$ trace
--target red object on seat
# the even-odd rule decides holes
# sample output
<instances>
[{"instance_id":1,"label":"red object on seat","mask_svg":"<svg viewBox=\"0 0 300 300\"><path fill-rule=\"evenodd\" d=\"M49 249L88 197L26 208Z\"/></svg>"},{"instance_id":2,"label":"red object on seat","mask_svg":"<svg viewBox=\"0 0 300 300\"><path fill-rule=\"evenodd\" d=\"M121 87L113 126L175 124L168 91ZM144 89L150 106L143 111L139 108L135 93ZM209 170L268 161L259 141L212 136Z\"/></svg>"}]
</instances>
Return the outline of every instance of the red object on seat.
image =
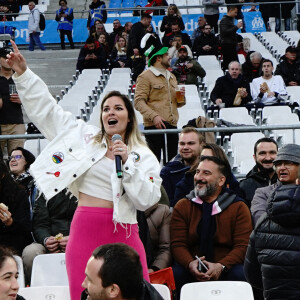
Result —
<instances>
[{"instance_id":1,"label":"red object on seat","mask_svg":"<svg viewBox=\"0 0 300 300\"><path fill-rule=\"evenodd\" d=\"M172 300L176 300L176 289L174 277L172 268L171 267L163 269L160 270L149 274L151 284L163 284L167 286L169 288Z\"/></svg>"}]
</instances>

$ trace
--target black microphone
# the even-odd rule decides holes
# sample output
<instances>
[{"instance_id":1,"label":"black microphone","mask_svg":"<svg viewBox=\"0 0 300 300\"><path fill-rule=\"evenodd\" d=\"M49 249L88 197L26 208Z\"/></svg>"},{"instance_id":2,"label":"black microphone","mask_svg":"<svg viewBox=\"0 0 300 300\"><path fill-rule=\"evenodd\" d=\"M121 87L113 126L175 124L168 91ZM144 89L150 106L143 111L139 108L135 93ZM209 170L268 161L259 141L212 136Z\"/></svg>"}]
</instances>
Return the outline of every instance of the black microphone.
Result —
<instances>
[{"instance_id":1,"label":"black microphone","mask_svg":"<svg viewBox=\"0 0 300 300\"><path fill-rule=\"evenodd\" d=\"M122 167L122 159L120 155L116 155L115 158L116 170L117 176L118 178L122 178L123 174ZM118 134L114 134L112 137L112 141L113 143L118 140L122 141L122 137Z\"/></svg>"}]
</instances>

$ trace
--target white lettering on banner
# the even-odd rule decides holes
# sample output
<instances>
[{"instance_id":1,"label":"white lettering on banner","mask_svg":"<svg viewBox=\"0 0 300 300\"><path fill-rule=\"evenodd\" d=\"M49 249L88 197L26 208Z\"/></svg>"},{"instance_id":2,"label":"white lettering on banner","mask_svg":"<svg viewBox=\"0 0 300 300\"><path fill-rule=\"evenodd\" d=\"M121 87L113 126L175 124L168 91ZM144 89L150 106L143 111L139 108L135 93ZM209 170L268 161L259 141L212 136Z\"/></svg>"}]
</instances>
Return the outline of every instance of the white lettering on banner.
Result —
<instances>
[{"instance_id":1,"label":"white lettering on banner","mask_svg":"<svg viewBox=\"0 0 300 300\"><path fill-rule=\"evenodd\" d=\"M255 17L255 19L254 17L252 21L251 25L252 23L252 28L253 30L262 29L264 27L264 23L262 18L260 17Z\"/></svg>"}]
</instances>

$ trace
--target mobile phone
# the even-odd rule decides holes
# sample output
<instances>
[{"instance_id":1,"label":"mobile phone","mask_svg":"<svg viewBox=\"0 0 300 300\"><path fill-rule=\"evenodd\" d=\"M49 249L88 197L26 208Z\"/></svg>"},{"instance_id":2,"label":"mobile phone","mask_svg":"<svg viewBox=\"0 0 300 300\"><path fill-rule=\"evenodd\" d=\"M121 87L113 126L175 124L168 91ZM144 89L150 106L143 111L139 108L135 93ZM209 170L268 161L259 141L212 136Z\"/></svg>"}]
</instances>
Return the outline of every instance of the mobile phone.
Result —
<instances>
[{"instance_id":1,"label":"mobile phone","mask_svg":"<svg viewBox=\"0 0 300 300\"><path fill-rule=\"evenodd\" d=\"M198 263L198 268L199 272L203 272L204 273L208 271L208 268L207 267L201 260L198 256L194 256L197 258L199 265Z\"/></svg>"}]
</instances>

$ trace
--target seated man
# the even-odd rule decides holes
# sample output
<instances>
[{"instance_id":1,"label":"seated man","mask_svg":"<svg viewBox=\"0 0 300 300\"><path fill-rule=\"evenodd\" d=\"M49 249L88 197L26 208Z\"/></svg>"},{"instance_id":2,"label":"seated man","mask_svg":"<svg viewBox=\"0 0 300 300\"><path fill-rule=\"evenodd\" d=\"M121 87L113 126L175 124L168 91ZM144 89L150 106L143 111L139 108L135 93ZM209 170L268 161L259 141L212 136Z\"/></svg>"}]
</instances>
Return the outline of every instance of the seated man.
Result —
<instances>
[{"instance_id":1,"label":"seated man","mask_svg":"<svg viewBox=\"0 0 300 300\"><path fill-rule=\"evenodd\" d=\"M288 46L285 52L285 55L281 57L280 63L278 64L276 68L275 75L280 75L283 79L285 83L286 86L298 86L300 83L300 62L297 58L297 51L296 47Z\"/></svg>"},{"instance_id":2,"label":"seated man","mask_svg":"<svg viewBox=\"0 0 300 300\"><path fill-rule=\"evenodd\" d=\"M178 54L179 49L183 46L187 49L188 56L193 57L192 51L188 45L182 45L182 38L181 34L176 34L172 42L172 46L169 48L168 53L168 54L171 59L171 66L173 66L175 62L179 57L179 52Z\"/></svg>"},{"instance_id":3,"label":"seated man","mask_svg":"<svg viewBox=\"0 0 300 300\"><path fill-rule=\"evenodd\" d=\"M107 67L107 63L105 57L105 52L102 46L101 47L98 41L94 41L94 37L89 37L86 41L85 45L81 48L78 59L76 68L78 69L81 73L83 69L104 69Z\"/></svg>"},{"instance_id":4,"label":"seated man","mask_svg":"<svg viewBox=\"0 0 300 300\"><path fill-rule=\"evenodd\" d=\"M262 68L263 75L257 78L252 81L251 89L251 93L254 103L264 106L265 105L270 105L278 103L281 101L285 102L287 98L287 93L285 84L281 76L277 75L273 76L273 69L274 69L272 60L267 59L263 61Z\"/></svg>"},{"instance_id":5,"label":"seated man","mask_svg":"<svg viewBox=\"0 0 300 300\"><path fill-rule=\"evenodd\" d=\"M211 32L211 26L208 24L206 24L203 29L203 33L196 38L193 44L193 46L192 51L196 53L197 56L204 55L213 55L217 56L218 54L218 40L215 36L215 34Z\"/></svg>"},{"instance_id":6,"label":"seated man","mask_svg":"<svg viewBox=\"0 0 300 300\"><path fill-rule=\"evenodd\" d=\"M200 16L198 19L198 26L193 32L192 37L192 41L194 45L194 43L195 39L201 35L203 33L204 27L207 23L206 19L205 18Z\"/></svg>"},{"instance_id":7,"label":"seated man","mask_svg":"<svg viewBox=\"0 0 300 300\"><path fill-rule=\"evenodd\" d=\"M211 101L212 101L217 105L224 103L226 107L241 106L252 100L250 93L250 88L249 83L245 80L241 74L241 66L239 62L233 61L228 65L229 69L225 76L219 77L216 81L215 86L212 91L210 97ZM238 100L239 95L239 102L234 100Z\"/></svg>"},{"instance_id":8,"label":"seated man","mask_svg":"<svg viewBox=\"0 0 300 300\"><path fill-rule=\"evenodd\" d=\"M23 260L26 283L30 284L31 273L33 261L36 256L40 254L65 252L66 247L68 240L69 232L72 219L77 206L77 199L65 194L67 190L64 190L52 198L46 203L46 199L41 195L35 202L33 213L32 225L33 235L36 242L29 245L23 250L22 256Z\"/></svg>"},{"instance_id":9,"label":"seated man","mask_svg":"<svg viewBox=\"0 0 300 300\"><path fill-rule=\"evenodd\" d=\"M253 52L249 55L247 55L246 60L243 64L242 67L242 72L243 76L249 83L253 81L253 79L257 78L261 75L261 71L263 59L261 53L257 52Z\"/></svg>"},{"instance_id":10,"label":"seated man","mask_svg":"<svg viewBox=\"0 0 300 300\"><path fill-rule=\"evenodd\" d=\"M186 33L181 32L180 27L178 24L172 24L171 26L172 30L172 34L163 38L163 45L167 47L171 47L171 43L175 36L176 35L180 34L182 38L182 44L185 45L189 46L190 48L192 47L192 43L190 38L188 34Z\"/></svg>"},{"instance_id":11,"label":"seated man","mask_svg":"<svg viewBox=\"0 0 300 300\"><path fill-rule=\"evenodd\" d=\"M186 197L182 199L175 205L172 216L170 229L171 239L171 249L175 262L173 269L177 291L179 292L183 285L190 282L217 280L234 280L245 281L243 269L243 264L247 248L249 237L252 230L251 216L248 208L241 198L225 187L225 182L231 171L221 160L213 156L201 156L194 178L195 189ZM200 269L200 264L199 259L206 266Z\"/></svg>"},{"instance_id":12,"label":"seated man","mask_svg":"<svg viewBox=\"0 0 300 300\"><path fill-rule=\"evenodd\" d=\"M197 84L198 82L198 76L202 78L205 77L206 73L204 69L202 67L198 62L188 55L188 51L186 47L187 46L181 46L178 50L178 54L179 58L175 61L172 72L176 77L178 84Z\"/></svg>"},{"instance_id":13,"label":"seated man","mask_svg":"<svg viewBox=\"0 0 300 300\"><path fill-rule=\"evenodd\" d=\"M184 176L185 172L189 170L191 166L198 164L202 145L204 141L203 137L195 128L189 127L185 127L181 132L179 136L178 148L179 154L172 160L167 163L162 169L160 175L162 179L162 183L168 195L171 207L175 206L174 205L174 196L176 185Z\"/></svg>"},{"instance_id":14,"label":"seated man","mask_svg":"<svg viewBox=\"0 0 300 300\"><path fill-rule=\"evenodd\" d=\"M126 244L118 243L106 244L95 249L90 259L88 260L85 272L86 277L81 286L86 290L81 294L81 299L100 300L108 299L125 300L139 300L143 299L154 300L163 300L162 296L156 290L151 284L144 280L139 256L135 250Z\"/></svg>"}]
</instances>

